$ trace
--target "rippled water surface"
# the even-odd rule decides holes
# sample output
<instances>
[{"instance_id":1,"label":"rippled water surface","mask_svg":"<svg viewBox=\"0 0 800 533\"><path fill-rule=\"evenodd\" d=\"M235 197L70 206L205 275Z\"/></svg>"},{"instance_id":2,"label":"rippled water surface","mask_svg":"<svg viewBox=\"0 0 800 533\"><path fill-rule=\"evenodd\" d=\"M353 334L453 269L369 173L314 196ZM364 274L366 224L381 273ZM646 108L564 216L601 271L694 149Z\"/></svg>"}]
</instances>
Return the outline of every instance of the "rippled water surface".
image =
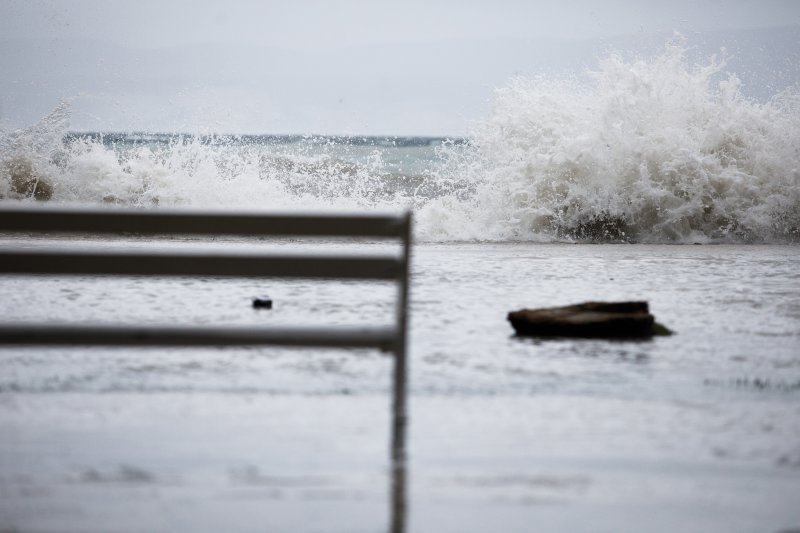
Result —
<instances>
[{"instance_id":1,"label":"rippled water surface","mask_svg":"<svg viewBox=\"0 0 800 533\"><path fill-rule=\"evenodd\" d=\"M800 525L795 496L800 484L800 248L789 245L607 245L462 243L420 245L414 248L410 346L409 524L411 531L527 531L531 529L589 531L778 531ZM388 522L388 449L390 360L375 352L254 349L5 349L0 356L0 525L25 531L215 531L219 530L370 531L385 529ZM0 315L6 321L131 321L201 324L391 323L394 287L378 284L178 279L1 277ZM646 299L656 317L677 334L648 341L515 339L504 315L511 310L591 300ZM253 311L249 297L265 292L276 301L272 311ZM201 242L164 243L164 247L209 245ZM349 246L323 242L323 250L340 250ZM365 245L358 250L383 251L384 245ZM242 242L220 241L219 246L242 247Z\"/></svg>"}]
</instances>

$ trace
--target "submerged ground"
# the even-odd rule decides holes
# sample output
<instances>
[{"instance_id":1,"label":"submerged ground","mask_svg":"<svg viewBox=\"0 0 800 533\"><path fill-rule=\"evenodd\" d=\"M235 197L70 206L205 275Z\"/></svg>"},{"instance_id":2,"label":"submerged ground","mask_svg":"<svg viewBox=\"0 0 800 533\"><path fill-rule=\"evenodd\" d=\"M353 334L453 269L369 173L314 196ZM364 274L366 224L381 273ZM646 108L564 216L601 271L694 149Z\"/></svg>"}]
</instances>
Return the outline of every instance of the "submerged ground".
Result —
<instances>
[{"instance_id":1,"label":"submerged ground","mask_svg":"<svg viewBox=\"0 0 800 533\"><path fill-rule=\"evenodd\" d=\"M412 305L408 531L629 531L776 532L799 527L795 494L800 490L800 281L797 246L506 244L424 244L415 248ZM389 360L371 352L243 350L79 350L3 349L0 358L0 529L15 531L377 531L388 525ZM312 321L364 323L391 321L392 288L386 286L219 280L57 279L2 278L0 312L4 320L130 320L219 324ZM678 332L675 336L643 342L521 340L513 337L504 314L519 307L567 304L589 299L647 299L656 318ZM248 298L265 291L275 298L273 311L253 312Z\"/></svg>"}]
</instances>

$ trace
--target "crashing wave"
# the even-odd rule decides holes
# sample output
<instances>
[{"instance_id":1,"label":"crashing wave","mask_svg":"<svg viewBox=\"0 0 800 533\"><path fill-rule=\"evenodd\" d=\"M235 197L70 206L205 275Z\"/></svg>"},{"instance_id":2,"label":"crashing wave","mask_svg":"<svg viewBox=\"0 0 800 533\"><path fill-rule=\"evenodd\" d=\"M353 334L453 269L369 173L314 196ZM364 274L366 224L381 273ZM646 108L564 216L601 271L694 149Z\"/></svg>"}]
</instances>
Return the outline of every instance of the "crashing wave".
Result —
<instances>
[{"instance_id":1,"label":"crashing wave","mask_svg":"<svg viewBox=\"0 0 800 533\"><path fill-rule=\"evenodd\" d=\"M543 78L515 79L509 86L496 91L490 115L473 131L469 153L444 172L470 176L476 191L466 202L439 201L426 216L440 227L429 229L432 234L442 231L458 238L512 240L571 239L595 241L681 242L718 240L737 241L795 241L800 239L800 91L790 88L763 104L743 98L736 75L723 75L724 62L712 57L706 65L690 65L685 58L686 44L676 37L657 58L627 61L616 53L602 59L587 84Z\"/></svg>"},{"instance_id":2,"label":"crashing wave","mask_svg":"<svg viewBox=\"0 0 800 533\"><path fill-rule=\"evenodd\" d=\"M689 63L685 40L676 36L656 57L627 59L613 52L602 59L584 82L544 77L518 78L495 92L489 115L475 127L466 143L445 144L436 151L428 146L363 146L322 138L281 143L253 143L226 137L158 136L151 142L141 136L68 136L69 102L62 102L51 114L30 128L0 135L0 198L136 205L236 206L275 209L415 209L418 239L430 241L469 240L517 241L666 242L800 242L800 89L790 87L764 103L743 97L737 76L724 73L725 62L713 56L706 64ZM428 162L422 171L400 172L387 161L403 149Z\"/></svg>"}]
</instances>

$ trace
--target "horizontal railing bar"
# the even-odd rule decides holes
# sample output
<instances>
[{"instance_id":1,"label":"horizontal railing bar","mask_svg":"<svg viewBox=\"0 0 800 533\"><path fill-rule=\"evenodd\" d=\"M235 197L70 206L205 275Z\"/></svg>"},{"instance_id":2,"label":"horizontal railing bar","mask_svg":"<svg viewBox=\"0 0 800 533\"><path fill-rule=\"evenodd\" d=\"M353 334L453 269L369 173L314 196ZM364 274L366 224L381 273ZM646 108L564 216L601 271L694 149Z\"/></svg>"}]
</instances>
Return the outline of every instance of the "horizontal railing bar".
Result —
<instances>
[{"instance_id":1,"label":"horizontal railing bar","mask_svg":"<svg viewBox=\"0 0 800 533\"><path fill-rule=\"evenodd\" d=\"M373 214L280 214L251 212L201 211L196 210L111 208L83 207L79 209L67 207L38 207L0 206L0 232L48 233L52 232L112 234L169 235L228 235L288 237L314 236L322 237L400 238L405 220L404 216Z\"/></svg>"},{"instance_id":2,"label":"horizontal railing bar","mask_svg":"<svg viewBox=\"0 0 800 533\"><path fill-rule=\"evenodd\" d=\"M217 327L195 326L172 327L154 326L79 325L1 324L0 329L0 344L17 345L129 346L258 346L265 345L291 347L376 348L386 351L392 350L396 339L397 332L391 327L363 327L309 328L291 327L277 328L255 327Z\"/></svg>"},{"instance_id":3,"label":"horizontal railing bar","mask_svg":"<svg viewBox=\"0 0 800 533\"><path fill-rule=\"evenodd\" d=\"M170 251L166 252L143 252L136 250L110 251L39 250L20 248L0 249L0 273L7 274L98 275L199 276L216 277L255 277L380 280L395 280L404 275L401 259L388 256L278 255L234 253Z\"/></svg>"}]
</instances>

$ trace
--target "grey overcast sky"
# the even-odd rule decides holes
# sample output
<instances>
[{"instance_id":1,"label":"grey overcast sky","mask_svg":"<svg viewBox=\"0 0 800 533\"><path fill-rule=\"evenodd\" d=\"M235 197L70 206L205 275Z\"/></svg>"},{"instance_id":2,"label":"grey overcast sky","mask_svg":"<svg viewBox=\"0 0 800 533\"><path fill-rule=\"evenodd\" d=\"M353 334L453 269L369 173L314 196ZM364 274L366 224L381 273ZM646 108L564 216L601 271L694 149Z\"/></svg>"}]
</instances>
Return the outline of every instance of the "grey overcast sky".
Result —
<instances>
[{"instance_id":1,"label":"grey overcast sky","mask_svg":"<svg viewBox=\"0 0 800 533\"><path fill-rule=\"evenodd\" d=\"M723 44L765 69L754 49L771 58L788 53L797 41L797 30L783 33L779 43L766 27L800 28L800 0L724 1L608 1L409 1L395 2L340 0L234 1L0 0L0 128L17 128L34 122L65 97L73 102L73 130L160 130L285 133L390 134L462 134L484 113L493 87L504 85L512 75L585 69L604 46L655 46L676 30L687 36L693 46L713 51ZM793 55L775 64L776 76L770 84L793 83L797 67Z\"/></svg>"}]
</instances>

